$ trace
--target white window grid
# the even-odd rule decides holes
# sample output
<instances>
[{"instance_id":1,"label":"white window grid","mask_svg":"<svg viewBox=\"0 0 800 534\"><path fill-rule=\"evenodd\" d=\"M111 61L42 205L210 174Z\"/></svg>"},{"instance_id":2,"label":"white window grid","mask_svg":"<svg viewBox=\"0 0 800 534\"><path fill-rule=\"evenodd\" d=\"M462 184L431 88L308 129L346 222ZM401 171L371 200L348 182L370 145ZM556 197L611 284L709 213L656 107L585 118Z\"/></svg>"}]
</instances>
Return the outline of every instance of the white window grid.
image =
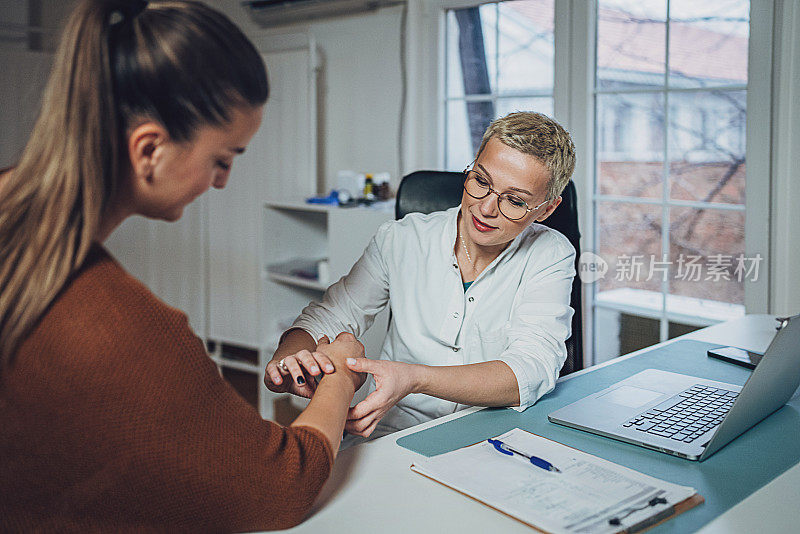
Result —
<instances>
[{"instance_id":1,"label":"white window grid","mask_svg":"<svg viewBox=\"0 0 800 534\"><path fill-rule=\"evenodd\" d=\"M636 197L602 194L598 192L599 176L599 163L597 143L594 144L594 150L592 182L592 219L593 243L599 243L598 207L599 203L650 205L661 207L661 257L670 257L670 212L672 208L690 208L721 211L746 212L746 205L717 202L692 201L670 198L670 144L669 140L670 108L670 95L679 94L701 94L713 91L748 91L748 84L708 84L696 87L675 87L671 85L670 52L670 0L666 0L665 46L664 81L662 88L599 89L596 77L596 59L593 80L594 121L595 139L599 125L596 114L598 97L605 95L625 95L658 94L663 95L662 103L663 107L662 173L661 198ZM662 277L660 290L661 296L661 316L659 322L659 333L660 341L666 341L669 336L670 316L668 306L668 298L670 291L668 277ZM592 313L596 308L597 286L594 284L592 298ZM598 38L597 30L599 25L595 23L595 44ZM599 10L594 9L595 17Z\"/></svg>"}]
</instances>

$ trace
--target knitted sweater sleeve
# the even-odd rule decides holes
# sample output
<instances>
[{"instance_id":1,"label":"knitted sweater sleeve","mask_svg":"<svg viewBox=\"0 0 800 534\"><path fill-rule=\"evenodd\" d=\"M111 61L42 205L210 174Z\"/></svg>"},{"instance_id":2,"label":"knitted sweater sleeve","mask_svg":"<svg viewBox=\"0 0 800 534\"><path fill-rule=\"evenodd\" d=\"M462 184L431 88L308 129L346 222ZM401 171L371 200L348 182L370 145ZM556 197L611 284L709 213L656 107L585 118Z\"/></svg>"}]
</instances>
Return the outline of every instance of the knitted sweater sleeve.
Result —
<instances>
[{"instance_id":1,"label":"knitted sweater sleeve","mask_svg":"<svg viewBox=\"0 0 800 534\"><path fill-rule=\"evenodd\" d=\"M233 531L287 528L299 523L308 511L330 472L333 454L327 441L320 433L308 428L284 427L264 419L224 381L206 354L200 340L191 333L184 315L180 314L165 323L175 322L169 344L141 346L145 355L138 382L121 386L128 392L120 391L126 409L121 406L117 424L110 428L130 462L122 469L123 481L118 487L130 492L129 498L140 501L157 524L208 531Z\"/></svg>"},{"instance_id":2,"label":"knitted sweater sleeve","mask_svg":"<svg viewBox=\"0 0 800 534\"><path fill-rule=\"evenodd\" d=\"M203 530L250 530L287 528L300 522L310 508L330 472L332 464L332 452L327 441L320 433L308 428L283 427L273 422L263 420L219 375L215 366L203 353L201 358L187 353L203 351L200 341L188 342L170 357L177 358L188 368L161 379L151 376L151 381L161 382L163 395L154 395L142 405L152 414L151 423L137 424L136 431L151 434L130 451L131 456L148 465L147 474L135 469L129 473L143 492L155 493L150 504L162 514L167 524L174 520L178 525L195 526Z\"/></svg>"}]
</instances>

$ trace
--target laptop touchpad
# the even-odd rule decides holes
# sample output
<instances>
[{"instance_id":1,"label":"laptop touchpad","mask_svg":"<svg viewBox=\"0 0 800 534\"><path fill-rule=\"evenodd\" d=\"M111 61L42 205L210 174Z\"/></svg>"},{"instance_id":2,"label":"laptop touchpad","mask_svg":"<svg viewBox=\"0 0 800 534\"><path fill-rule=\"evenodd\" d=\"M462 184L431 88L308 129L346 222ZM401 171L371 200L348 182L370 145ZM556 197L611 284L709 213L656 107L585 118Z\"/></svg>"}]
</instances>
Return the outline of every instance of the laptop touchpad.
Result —
<instances>
[{"instance_id":1,"label":"laptop touchpad","mask_svg":"<svg viewBox=\"0 0 800 534\"><path fill-rule=\"evenodd\" d=\"M664 395L663 393L631 386L623 385L597 398L611 403L634 408L642 406Z\"/></svg>"}]
</instances>

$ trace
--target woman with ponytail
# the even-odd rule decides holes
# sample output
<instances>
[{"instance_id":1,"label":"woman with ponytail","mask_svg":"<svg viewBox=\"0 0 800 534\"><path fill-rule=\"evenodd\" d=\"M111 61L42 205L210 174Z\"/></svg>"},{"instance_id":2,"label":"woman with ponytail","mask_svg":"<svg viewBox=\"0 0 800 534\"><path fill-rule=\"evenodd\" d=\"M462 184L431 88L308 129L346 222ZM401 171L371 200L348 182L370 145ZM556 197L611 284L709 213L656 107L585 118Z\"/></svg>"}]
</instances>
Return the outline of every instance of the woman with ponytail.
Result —
<instances>
[{"instance_id":1,"label":"woman with ponytail","mask_svg":"<svg viewBox=\"0 0 800 534\"><path fill-rule=\"evenodd\" d=\"M224 188L234 156L241 153L259 126L268 89L263 60L247 38L223 15L197 1L81 0L66 26L35 127L16 167L0 172L0 531L233 531L287 528L302 520L328 475L339 444L349 403L364 378L348 370L344 358L364 353L355 338L344 335L319 347L333 362L337 371L322 379L308 408L289 428L264 420L223 381L182 313L163 304L111 258L100 243L126 218L135 214L166 220L178 220L184 207L210 187Z\"/></svg>"}]
</instances>

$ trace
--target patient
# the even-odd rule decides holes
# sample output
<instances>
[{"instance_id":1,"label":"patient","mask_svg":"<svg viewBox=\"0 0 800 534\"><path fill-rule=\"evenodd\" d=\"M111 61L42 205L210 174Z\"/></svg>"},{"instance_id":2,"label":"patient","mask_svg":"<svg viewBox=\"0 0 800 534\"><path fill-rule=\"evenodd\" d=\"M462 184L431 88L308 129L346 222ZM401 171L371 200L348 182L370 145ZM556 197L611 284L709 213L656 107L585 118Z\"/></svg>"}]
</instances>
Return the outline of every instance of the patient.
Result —
<instances>
[{"instance_id":1,"label":"patient","mask_svg":"<svg viewBox=\"0 0 800 534\"><path fill-rule=\"evenodd\" d=\"M541 224L558 206L575 164L574 148L568 133L556 121L535 112L516 112L496 120L487 129L475 159L465 171L461 206L427 215L415 213L383 225L348 275L328 288L321 302L308 305L285 336L266 370L265 384L272 390L312 396L314 381L306 378L329 372L327 358L314 353L315 339L347 330L359 337L370 325L375 315L389 304L393 316L380 354L374 359L355 359L350 365L353 370L370 373L374 378L373 391L349 412L346 430L358 436L383 435L471 406L507 406L522 410L553 389L566 356L565 340L569 337L573 311L569 305L574 270L575 250L563 235Z\"/></svg>"},{"instance_id":2,"label":"patient","mask_svg":"<svg viewBox=\"0 0 800 534\"><path fill-rule=\"evenodd\" d=\"M306 411L288 428L263 420L221 377L182 313L165 305L121 268L100 244L127 216L138 215L173 221L180 217L185 206L210 187L224 188L235 155L241 153L259 127L268 91L263 59L241 32L220 13L199 3L185 1L151 2L116 0L81 0L69 21L55 59L40 115L18 164L0 176L0 532L55 531L241 531L286 528L301 522L328 476L340 442L349 403L364 377L348 369L344 358L363 354L363 347L349 333L315 347L336 369L321 381Z\"/></svg>"}]
</instances>

